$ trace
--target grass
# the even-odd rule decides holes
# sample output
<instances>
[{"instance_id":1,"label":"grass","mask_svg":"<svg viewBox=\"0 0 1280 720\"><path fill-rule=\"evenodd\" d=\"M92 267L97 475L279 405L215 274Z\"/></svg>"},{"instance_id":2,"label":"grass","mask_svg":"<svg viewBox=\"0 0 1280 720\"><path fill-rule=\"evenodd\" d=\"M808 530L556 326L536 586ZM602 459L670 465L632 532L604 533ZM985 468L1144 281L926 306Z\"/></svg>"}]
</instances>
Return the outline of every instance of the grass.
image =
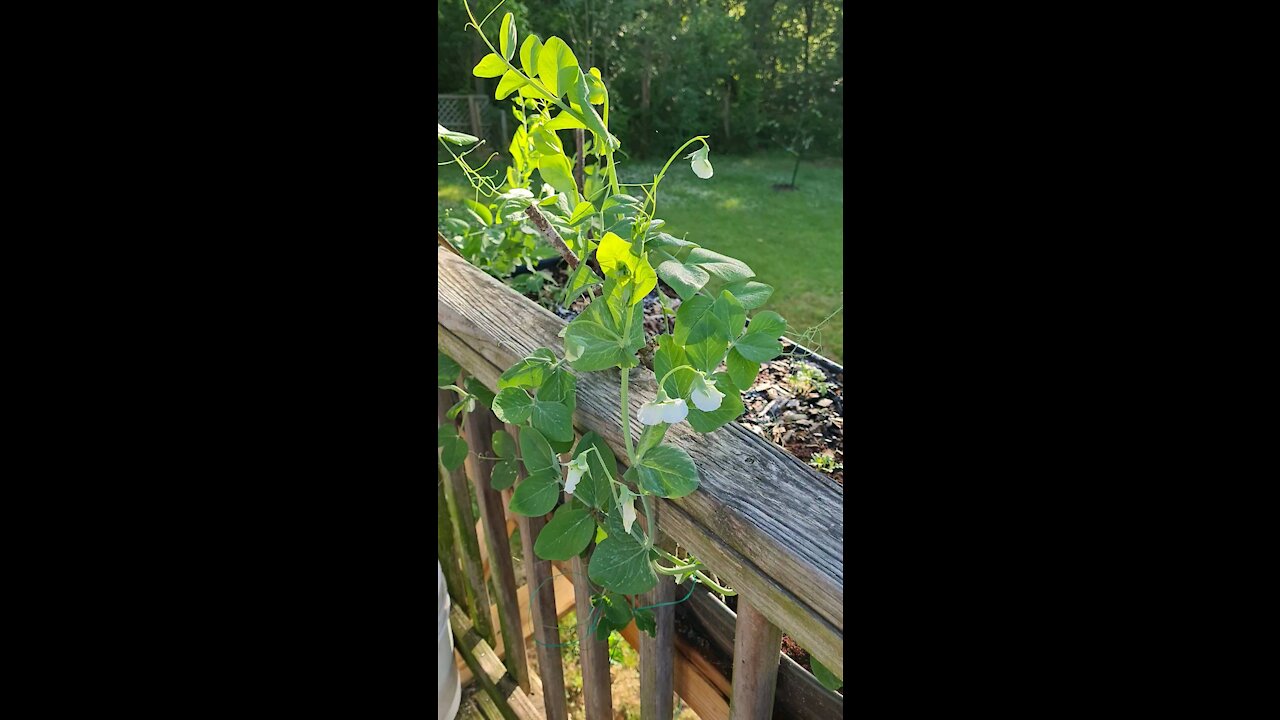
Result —
<instances>
[{"instance_id":1,"label":"grass","mask_svg":"<svg viewBox=\"0 0 1280 720\"><path fill-rule=\"evenodd\" d=\"M776 291L762 310L775 310L789 322L787 336L843 365L843 168L841 159L801 162L795 191L775 191L773 184L790 182L795 157L781 153L746 156L716 156L714 149L710 157L716 174L707 181L694 176L687 160L675 160L659 188L657 216L667 221L663 231L746 262L756 273L756 280L772 285ZM456 207L474 193L457 167L439 167L438 208ZM624 158L619 161L620 183L650 182L665 160L629 162ZM505 169L495 161L485 172ZM632 188L630 194L644 196L640 188Z\"/></svg>"}]
</instances>

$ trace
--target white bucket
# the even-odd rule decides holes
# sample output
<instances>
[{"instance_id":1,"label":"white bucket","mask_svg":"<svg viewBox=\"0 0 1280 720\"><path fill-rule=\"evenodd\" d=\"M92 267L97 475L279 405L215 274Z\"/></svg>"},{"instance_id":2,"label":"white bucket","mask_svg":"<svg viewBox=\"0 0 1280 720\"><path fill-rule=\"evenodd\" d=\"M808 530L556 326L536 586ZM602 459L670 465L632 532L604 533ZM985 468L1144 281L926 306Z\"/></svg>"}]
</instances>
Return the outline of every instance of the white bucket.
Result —
<instances>
[{"instance_id":1,"label":"white bucket","mask_svg":"<svg viewBox=\"0 0 1280 720\"><path fill-rule=\"evenodd\" d=\"M439 620L438 629L438 720L454 720L459 708L461 691L458 673L454 660L452 634L449 622L450 601L445 580L438 559L437 563Z\"/></svg>"}]
</instances>

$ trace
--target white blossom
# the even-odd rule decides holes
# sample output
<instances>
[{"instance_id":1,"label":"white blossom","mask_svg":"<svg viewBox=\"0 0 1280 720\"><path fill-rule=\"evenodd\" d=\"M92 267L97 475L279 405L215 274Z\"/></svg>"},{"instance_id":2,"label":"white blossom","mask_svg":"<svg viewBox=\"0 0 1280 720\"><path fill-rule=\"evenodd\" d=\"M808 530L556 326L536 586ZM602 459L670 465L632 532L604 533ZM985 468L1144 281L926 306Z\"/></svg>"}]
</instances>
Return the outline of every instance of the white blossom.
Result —
<instances>
[{"instance_id":1,"label":"white blossom","mask_svg":"<svg viewBox=\"0 0 1280 720\"><path fill-rule=\"evenodd\" d=\"M704 144L700 149L684 157L692 160L691 166L696 175L702 179L708 179L712 177L713 173L713 168L708 158L709 148Z\"/></svg>"},{"instance_id":2,"label":"white blossom","mask_svg":"<svg viewBox=\"0 0 1280 720\"><path fill-rule=\"evenodd\" d=\"M673 424L681 422L687 417L688 411L687 405L683 399L677 398L664 404L662 415L662 420L669 424Z\"/></svg>"},{"instance_id":3,"label":"white blossom","mask_svg":"<svg viewBox=\"0 0 1280 720\"><path fill-rule=\"evenodd\" d=\"M571 462L566 464L568 470L565 485L565 493L572 494L582 476L588 472L589 468L585 454L582 454L573 459Z\"/></svg>"},{"instance_id":4,"label":"white blossom","mask_svg":"<svg viewBox=\"0 0 1280 720\"><path fill-rule=\"evenodd\" d=\"M715 386L713 382L702 373L693 380L691 399L696 407L703 412L714 411L720 407L724 396Z\"/></svg>"},{"instance_id":5,"label":"white blossom","mask_svg":"<svg viewBox=\"0 0 1280 720\"><path fill-rule=\"evenodd\" d=\"M637 516L633 501L638 497L625 488L623 490L623 498L621 506L621 512L624 531L629 534L633 524Z\"/></svg>"},{"instance_id":6,"label":"white blossom","mask_svg":"<svg viewBox=\"0 0 1280 720\"><path fill-rule=\"evenodd\" d=\"M688 407L683 399L665 400L661 394L654 402L644 403L637 416L643 425L657 425L663 423L674 424L680 422L686 418L688 413Z\"/></svg>"}]
</instances>

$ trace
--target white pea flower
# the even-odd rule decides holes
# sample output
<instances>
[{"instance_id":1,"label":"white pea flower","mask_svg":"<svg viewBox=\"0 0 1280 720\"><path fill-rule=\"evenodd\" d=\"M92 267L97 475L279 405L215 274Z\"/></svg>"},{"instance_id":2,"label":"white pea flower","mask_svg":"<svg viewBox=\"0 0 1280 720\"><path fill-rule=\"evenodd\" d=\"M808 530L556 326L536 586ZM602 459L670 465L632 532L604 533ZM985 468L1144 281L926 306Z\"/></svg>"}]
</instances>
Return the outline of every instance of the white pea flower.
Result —
<instances>
[{"instance_id":1,"label":"white pea flower","mask_svg":"<svg viewBox=\"0 0 1280 720\"><path fill-rule=\"evenodd\" d=\"M655 425L663 423L674 424L683 420L687 417L688 411L687 405L683 399L665 400L661 396L653 402L644 403L637 416L643 425Z\"/></svg>"},{"instance_id":2,"label":"white pea flower","mask_svg":"<svg viewBox=\"0 0 1280 720\"><path fill-rule=\"evenodd\" d=\"M634 504L636 496L624 487L622 504L620 506L624 531L629 534L637 516Z\"/></svg>"},{"instance_id":3,"label":"white pea flower","mask_svg":"<svg viewBox=\"0 0 1280 720\"><path fill-rule=\"evenodd\" d=\"M691 399L696 407L703 412L709 412L718 409L725 395L717 389L712 381L703 374L694 378L691 395Z\"/></svg>"},{"instance_id":4,"label":"white pea flower","mask_svg":"<svg viewBox=\"0 0 1280 720\"><path fill-rule=\"evenodd\" d=\"M583 475L590 471L585 454L581 454L565 465L568 469L567 478L565 484L565 492L571 495Z\"/></svg>"},{"instance_id":5,"label":"white pea flower","mask_svg":"<svg viewBox=\"0 0 1280 720\"><path fill-rule=\"evenodd\" d=\"M645 425L656 425L662 422L662 414L663 410L660 403L649 402L643 404L638 414L639 421Z\"/></svg>"},{"instance_id":6,"label":"white pea flower","mask_svg":"<svg viewBox=\"0 0 1280 720\"><path fill-rule=\"evenodd\" d=\"M692 159L691 166L696 175L702 179L708 179L712 177L713 173L713 169L708 157L709 151L709 147L704 144L701 148L685 157L685 159Z\"/></svg>"},{"instance_id":7,"label":"white pea flower","mask_svg":"<svg viewBox=\"0 0 1280 720\"><path fill-rule=\"evenodd\" d=\"M687 417L688 411L687 405L683 399L677 399L666 402L663 410L662 421L671 424L679 423Z\"/></svg>"}]
</instances>

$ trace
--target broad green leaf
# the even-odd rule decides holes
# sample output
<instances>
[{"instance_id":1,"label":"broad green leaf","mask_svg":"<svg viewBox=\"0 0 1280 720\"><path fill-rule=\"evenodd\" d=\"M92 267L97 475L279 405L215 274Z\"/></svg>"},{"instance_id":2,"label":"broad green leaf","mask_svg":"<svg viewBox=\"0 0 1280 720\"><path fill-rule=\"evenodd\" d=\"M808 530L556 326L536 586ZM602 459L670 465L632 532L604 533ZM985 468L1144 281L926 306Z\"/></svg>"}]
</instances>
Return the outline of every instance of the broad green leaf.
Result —
<instances>
[{"instance_id":1,"label":"broad green leaf","mask_svg":"<svg viewBox=\"0 0 1280 720\"><path fill-rule=\"evenodd\" d=\"M569 113L562 112L543 126L549 130L582 129L588 128L585 124Z\"/></svg>"},{"instance_id":2,"label":"broad green leaf","mask_svg":"<svg viewBox=\"0 0 1280 720\"><path fill-rule=\"evenodd\" d=\"M513 459L507 459L496 462L493 467L491 475L491 485L493 489L501 491L511 487L518 475L518 470L517 461Z\"/></svg>"},{"instance_id":3,"label":"broad green leaf","mask_svg":"<svg viewBox=\"0 0 1280 720\"><path fill-rule=\"evenodd\" d=\"M686 301L693 297L706 285L710 278L709 274L697 265L682 263L664 252L669 259L663 261L656 267L657 275L673 288L682 299Z\"/></svg>"},{"instance_id":4,"label":"broad green leaf","mask_svg":"<svg viewBox=\"0 0 1280 720\"><path fill-rule=\"evenodd\" d=\"M547 129L545 124L540 124L530 131L529 135L533 143L533 150L540 154L562 156L564 152L563 145L559 137L552 131Z\"/></svg>"},{"instance_id":5,"label":"broad green leaf","mask_svg":"<svg viewBox=\"0 0 1280 720\"><path fill-rule=\"evenodd\" d=\"M632 286L629 303L633 305L640 302L656 285L658 277L646 257L639 257L632 252L633 245L611 232L607 232L602 239L596 253L598 263L607 276L616 277L623 274L623 267L628 280Z\"/></svg>"},{"instance_id":6,"label":"broad green leaf","mask_svg":"<svg viewBox=\"0 0 1280 720\"><path fill-rule=\"evenodd\" d=\"M624 341L614 332L594 320L581 315L567 325L565 337L565 356L575 370L586 372L602 370L623 364L628 357Z\"/></svg>"},{"instance_id":7,"label":"broad green leaf","mask_svg":"<svg viewBox=\"0 0 1280 720\"><path fill-rule=\"evenodd\" d=\"M728 346L727 342L718 336L712 336L698 343L691 343L684 347L688 364L703 372L713 372L723 359Z\"/></svg>"},{"instance_id":8,"label":"broad green leaf","mask_svg":"<svg viewBox=\"0 0 1280 720\"><path fill-rule=\"evenodd\" d=\"M442 462L447 470L453 470L462 466L468 453L468 447L465 440L455 434L445 440L441 457Z\"/></svg>"},{"instance_id":9,"label":"broad green leaf","mask_svg":"<svg viewBox=\"0 0 1280 720\"><path fill-rule=\"evenodd\" d=\"M438 123L438 139L457 145L466 145L478 142L480 138L464 133L451 131Z\"/></svg>"},{"instance_id":10,"label":"broad green leaf","mask_svg":"<svg viewBox=\"0 0 1280 720\"><path fill-rule=\"evenodd\" d=\"M752 386L759 373L760 363L746 359L735 349L730 349L726 361L726 371L733 385L740 391L746 392Z\"/></svg>"},{"instance_id":11,"label":"broad green leaf","mask_svg":"<svg viewBox=\"0 0 1280 720\"><path fill-rule=\"evenodd\" d=\"M597 546L588 566L588 575L591 580L611 591L623 594L637 594L647 592L657 584L657 577L650 564L647 548L629 537L619 537L609 536Z\"/></svg>"},{"instance_id":12,"label":"broad green leaf","mask_svg":"<svg viewBox=\"0 0 1280 720\"><path fill-rule=\"evenodd\" d=\"M775 336L769 334L748 332L741 337L733 344L733 349L744 358L751 361L761 363L769 361L781 354L782 346Z\"/></svg>"},{"instance_id":13,"label":"broad green leaf","mask_svg":"<svg viewBox=\"0 0 1280 720\"><path fill-rule=\"evenodd\" d=\"M516 456L516 447L514 439L504 430L497 430L492 435L491 444L496 456L506 459L514 459Z\"/></svg>"},{"instance_id":14,"label":"broad green leaf","mask_svg":"<svg viewBox=\"0 0 1280 720\"><path fill-rule=\"evenodd\" d=\"M569 225L575 226L586 220L594 213L595 209L591 203L586 201L580 201L575 208L568 221Z\"/></svg>"},{"instance_id":15,"label":"broad green leaf","mask_svg":"<svg viewBox=\"0 0 1280 720\"><path fill-rule=\"evenodd\" d=\"M438 351L438 386L442 387L456 382L458 377L461 372L461 367L447 355Z\"/></svg>"},{"instance_id":16,"label":"broad green leaf","mask_svg":"<svg viewBox=\"0 0 1280 720\"><path fill-rule=\"evenodd\" d=\"M615 455L602 438L594 432L588 432L579 440L572 457L576 458L594 447L596 451L587 455L591 472L581 478L573 493L574 497L589 506L607 512L613 505L613 498L609 483L609 477L618 478L618 467Z\"/></svg>"},{"instance_id":17,"label":"broad green leaf","mask_svg":"<svg viewBox=\"0 0 1280 720\"><path fill-rule=\"evenodd\" d=\"M563 305L567 306L590 287L601 282L599 277L586 262L581 262L573 272L567 285L568 295Z\"/></svg>"},{"instance_id":18,"label":"broad green leaf","mask_svg":"<svg viewBox=\"0 0 1280 720\"><path fill-rule=\"evenodd\" d=\"M548 438L548 442L554 453L558 455L569 452L573 446L573 440L559 441Z\"/></svg>"},{"instance_id":19,"label":"broad green leaf","mask_svg":"<svg viewBox=\"0 0 1280 720\"><path fill-rule=\"evenodd\" d=\"M579 71L576 79L571 86L567 88L567 93L572 102L570 106L579 111L582 115L588 128L601 138L610 137L608 132L604 125L602 120L588 100L590 92L589 76Z\"/></svg>"},{"instance_id":20,"label":"broad green leaf","mask_svg":"<svg viewBox=\"0 0 1280 720\"><path fill-rule=\"evenodd\" d=\"M550 373L539 387L537 394L538 401L557 402L563 403L572 411L576 404L576 377L562 367Z\"/></svg>"},{"instance_id":21,"label":"broad green leaf","mask_svg":"<svg viewBox=\"0 0 1280 720\"><path fill-rule=\"evenodd\" d=\"M495 91L495 99L500 100L504 99L519 88L527 84L527 80L514 70L508 70L502 77Z\"/></svg>"},{"instance_id":22,"label":"broad green leaf","mask_svg":"<svg viewBox=\"0 0 1280 720\"><path fill-rule=\"evenodd\" d=\"M543 45L537 35L529 35L522 44L520 50L520 59L522 68L529 77L536 77L538 73L537 68L537 58L543 47Z\"/></svg>"},{"instance_id":23,"label":"broad green leaf","mask_svg":"<svg viewBox=\"0 0 1280 720\"><path fill-rule=\"evenodd\" d=\"M468 198L464 198L464 204L471 210L476 213L486 226L493 224L493 217L491 212L488 207Z\"/></svg>"},{"instance_id":24,"label":"broad green leaf","mask_svg":"<svg viewBox=\"0 0 1280 720\"><path fill-rule=\"evenodd\" d=\"M560 470L560 465L545 437L535 429L530 427L525 427L520 429L519 440L522 461L526 469L526 473L531 477L539 473L550 472L558 477Z\"/></svg>"},{"instance_id":25,"label":"broad green leaf","mask_svg":"<svg viewBox=\"0 0 1280 720\"><path fill-rule=\"evenodd\" d=\"M741 334L746 320L745 310L739 301L730 292L722 291L713 306L712 311L722 327L718 329L723 333L722 337L726 343L732 341Z\"/></svg>"},{"instance_id":26,"label":"broad green leaf","mask_svg":"<svg viewBox=\"0 0 1280 720\"><path fill-rule=\"evenodd\" d=\"M499 37L500 41L500 51L507 60L511 60L517 47L517 33L513 18L513 14L508 11L503 18Z\"/></svg>"},{"instance_id":27,"label":"broad green leaf","mask_svg":"<svg viewBox=\"0 0 1280 720\"><path fill-rule=\"evenodd\" d=\"M587 80L589 88L589 102L593 105L599 105L604 103L607 94L607 90L602 80L600 72L597 67L591 67L587 76Z\"/></svg>"},{"instance_id":28,"label":"broad green leaf","mask_svg":"<svg viewBox=\"0 0 1280 720\"><path fill-rule=\"evenodd\" d=\"M842 680L834 675L830 670L823 665L811 653L810 658L810 662L814 677L826 688L834 692L839 690L843 685Z\"/></svg>"},{"instance_id":29,"label":"broad green leaf","mask_svg":"<svg viewBox=\"0 0 1280 720\"><path fill-rule=\"evenodd\" d=\"M545 514L554 508L560 496L559 476L557 470L549 469L536 473L532 473L517 485L508 507L512 512L531 517ZM521 433L522 441L525 433Z\"/></svg>"},{"instance_id":30,"label":"broad green leaf","mask_svg":"<svg viewBox=\"0 0 1280 720\"><path fill-rule=\"evenodd\" d=\"M538 348L529 356L515 364L501 375L498 382L498 390L511 387L537 388L544 380L551 363L557 361L555 356L548 348Z\"/></svg>"},{"instance_id":31,"label":"broad green leaf","mask_svg":"<svg viewBox=\"0 0 1280 720\"><path fill-rule=\"evenodd\" d=\"M683 264L692 250L701 247L696 244L669 234L660 232L649 238L646 242L646 249L651 252L657 250L665 251Z\"/></svg>"},{"instance_id":32,"label":"broad green leaf","mask_svg":"<svg viewBox=\"0 0 1280 720\"><path fill-rule=\"evenodd\" d=\"M492 410L499 420L515 425L523 425L528 421L533 407L533 401L523 388L509 387L500 391L495 397L491 405Z\"/></svg>"},{"instance_id":33,"label":"broad green leaf","mask_svg":"<svg viewBox=\"0 0 1280 720\"><path fill-rule=\"evenodd\" d=\"M773 287L763 283L752 281L738 281L727 285L722 289L733 294L746 310L752 310L765 304L774 291Z\"/></svg>"},{"instance_id":34,"label":"broad green leaf","mask_svg":"<svg viewBox=\"0 0 1280 720\"><path fill-rule=\"evenodd\" d=\"M778 313L771 311L765 311L756 315L751 318L751 323L748 329L748 333L757 333L776 338L782 336L786 329L786 322Z\"/></svg>"},{"instance_id":35,"label":"broad green leaf","mask_svg":"<svg viewBox=\"0 0 1280 720\"><path fill-rule=\"evenodd\" d=\"M703 295L697 295L683 302L677 312L674 338L677 343L686 346L699 343L710 337L721 337L724 333L724 326L722 321L712 310L715 303L712 299Z\"/></svg>"},{"instance_id":36,"label":"broad green leaf","mask_svg":"<svg viewBox=\"0 0 1280 720\"><path fill-rule=\"evenodd\" d=\"M531 421L534 428L545 436L548 440L562 442L572 442L574 436L571 413L564 403L535 400L532 407Z\"/></svg>"},{"instance_id":37,"label":"broad green leaf","mask_svg":"<svg viewBox=\"0 0 1280 720\"><path fill-rule=\"evenodd\" d=\"M694 375L692 371L686 369L673 372L671 370L682 365L690 364L685 348L677 343L672 335L664 334L658 336L658 347L654 355L654 365L655 377L660 380L664 380L663 386L669 397L674 398L678 397L688 399L690 392L690 388Z\"/></svg>"},{"instance_id":38,"label":"broad green leaf","mask_svg":"<svg viewBox=\"0 0 1280 720\"><path fill-rule=\"evenodd\" d=\"M652 637L656 637L656 617L653 610L648 608L637 608L633 610L634 619L638 630L645 632Z\"/></svg>"},{"instance_id":39,"label":"broad green leaf","mask_svg":"<svg viewBox=\"0 0 1280 720\"><path fill-rule=\"evenodd\" d=\"M539 161L538 168L544 181L549 184L556 190L564 193L571 198L574 204L580 201L575 181L572 175L572 169L566 157L561 153L542 155Z\"/></svg>"},{"instance_id":40,"label":"broad green leaf","mask_svg":"<svg viewBox=\"0 0 1280 720\"><path fill-rule=\"evenodd\" d=\"M495 397L495 395L477 379L473 377L468 377L465 382L466 392L474 396L483 407L490 407Z\"/></svg>"},{"instance_id":41,"label":"broad green leaf","mask_svg":"<svg viewBox=\"0 0 1280 720\"><path fill-rule=\"evenodd\" d=\"M698 409L690 400L687 420L691 427L698 432L709 433L734 420L746 411L739 391L725 373L715 373L714 378L716 388L724 395L720 407L713 411L705 412Z\"/></svg>"},{"instance_id":42,"label":"broad green leaf","mask_svg":"<svg viewBox=\"0 0 1280 720\"><path fill-rule=\"evenodd\" d=\"M535 543L534 550L537 557L547 560L560 561L568 560L580 554L590 543L595 533L596 525L594 518L584 509L563 505L555 511L553 519L544 526Z\"/></svg>"},{"instance_id":43,"label":"broad green leaf","mask_svg":"<svg viewBox=\"0 0 1280 720\"><path fill-rule=\"evenodd\" d=\"M745 263L730 257L700 247L692 250L686 259L686 262L698 265L711 275L727 283L731 283L752 278L755 274Z\"/></svg>"},{"instance_id":44,"label":"broad green leaf","mask_svg":"<svg viewBox=\"0 0 1280 720\"><path fill-rule=\"evenodd\" d=\"M500 57L493 53L488 53L473 69L473 73L476 77L487 78L498 77L508 70L507 66Z\"/></svg>"},{"instance_id":45,"label":"broad green leaf","mask_svg":"<svg viewBox=\"0 0 1280 720\"><path fill-rule=\"evenodd\" d=\"M474 397L466 396L450 408L446 414L448 418L452 419L457 417L465 408L466 412L470 412L474 410L476 402Z\"/></svg>"},{"instance_id":46,"label":"broad green leaf","mask_svg":"<svg viewBox=\"0 0 1280 720\"><path fill-rule=\"evenodd\" d=\"M458 436L456 426L452 424L447 424L439 427L438 430L438 447L443 447L448 441L450 439Z\"/></svg>"},{"instance_id":47,"label":"broad green leaf","mask_svg":"<svg viewBox=\"0 0 1280 720\"><path fill-rule=\"evenodd\" d=\"M538 73L544 86L557 98L564 95L571 85L575 82L580 71L576 57L566 43L558 37L552 36L547 40L537 58Z\"/></svg>"},{"instance_id":48,"label":"broad green leaf","mask_svg":"<svg viewBox=\"0 0 1280 720\"><path fill-rule=\"evenodd\" d=\"M696 468L692 460L684 450L671 445L658 445L647 452L637 465L637 473L640 487L652 494L666 498L677 498L686 496L697 489L699 482Z\"/></svg>"},{"instance_id":49,"label":"broad green leaf","mask_svg":"<svg viewBox=\"0 0 1280 720\"><path fill-rule=\"evenodd\" d=\"M659 445L664 437L669 426L667 423L659 423L655 425L646 425L636 446L635 451L638 457L643 458L647 451ZM691 411L695 408L690 407Z\"/></svg>"}]
</instances>

